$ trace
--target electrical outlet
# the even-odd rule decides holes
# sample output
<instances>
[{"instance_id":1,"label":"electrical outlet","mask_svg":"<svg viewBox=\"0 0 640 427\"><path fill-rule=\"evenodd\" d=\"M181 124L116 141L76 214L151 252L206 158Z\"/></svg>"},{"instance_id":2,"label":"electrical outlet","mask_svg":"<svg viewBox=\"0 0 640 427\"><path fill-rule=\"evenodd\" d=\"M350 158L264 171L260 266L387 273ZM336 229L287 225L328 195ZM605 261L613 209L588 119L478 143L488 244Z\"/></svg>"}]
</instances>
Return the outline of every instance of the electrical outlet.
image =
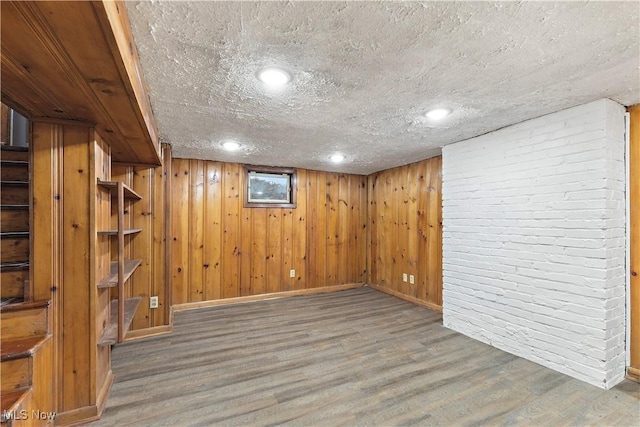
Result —
<instances>
[{"instance_id":1,"label":"electrical outlet","mask_svg":"<svg viewBox=\"0 0 640 427\"><path fill-rule=\"evenodd\" d=\"M403 273L402 278L403 278L403 282L407 282L407 274L405 273Z\"/></svg>"},{"instance_id":2,"label":"electrical outlet","mask_svg":"<svg viewBox=\"0 0 640 427\"><path fill-rule=\"evenodd\" d=\"M158 300L158 296L151 296L150 299L150 307L151 309L158 308L158 304L159 304Z\"/></svg>"},{"instance_id":3,"label":"electrical outlet","mask_svg":"<svg viewBox=\"0 0 640 427\"><path fill-rule=\"evenodd\" d=\"M409 278L410 285L411 284L415 284L415 279L414 275L410 275Z\"/></svg>"},{"instance_id":4,"label":"electrical outlet","mask_svg":"<svg viewBox=\"0 0 640 427\"><path fill-rule=\"evenodd\" d=\"M290 277L293 278L296 276L295 269L291 269L290 272Z\"/></svg>"}]
</instances>

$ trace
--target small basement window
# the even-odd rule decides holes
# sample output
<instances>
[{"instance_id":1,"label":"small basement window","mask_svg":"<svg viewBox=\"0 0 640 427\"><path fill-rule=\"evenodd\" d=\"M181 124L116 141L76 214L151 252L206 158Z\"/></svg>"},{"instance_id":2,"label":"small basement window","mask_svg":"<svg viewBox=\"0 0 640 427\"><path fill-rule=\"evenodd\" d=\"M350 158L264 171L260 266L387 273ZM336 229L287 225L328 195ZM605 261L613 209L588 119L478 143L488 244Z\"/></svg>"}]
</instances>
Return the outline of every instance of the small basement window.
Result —
<instances>
[{"instance_id":1,"label":"small basement window","mask_svg":"<svg viewBox=\"0 0 640 427\"><path fill-rule=\"evenodd\" d=\"M245 183L244 194L244 207L290 208L296 208L296 192L297 182L295 169L274 167L244 165L244 172Z\"/></svg>"}]
</instances>

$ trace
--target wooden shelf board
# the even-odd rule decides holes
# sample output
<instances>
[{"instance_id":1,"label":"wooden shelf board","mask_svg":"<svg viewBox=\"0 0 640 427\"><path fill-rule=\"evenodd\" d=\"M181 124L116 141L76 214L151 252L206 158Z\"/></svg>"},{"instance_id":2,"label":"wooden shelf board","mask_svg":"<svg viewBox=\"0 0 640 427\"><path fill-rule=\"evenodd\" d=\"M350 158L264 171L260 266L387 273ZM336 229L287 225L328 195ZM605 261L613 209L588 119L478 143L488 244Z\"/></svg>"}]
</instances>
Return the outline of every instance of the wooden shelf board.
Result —
<instances>
[{"instance_id":1,"label":"wooden shelf board","mask_svg":"<svg viewBox=\"0 0 640 427\"><path fill-rule=\"evenodd\" d=\"M98 288L109 288L114 287L118 285L118 261L113 261L110 265L110 270L109 275L100 281L97 285ZM124 283L128 280L135 270L141 263L143 259L135 259L131 260L125 260L124 271Z\"/></svg>"},{"instance_id":2,"label":"wooden shelf board","mask_svg":"<svg viewBox=\"0 0 640 427\"><path fill-rule=\"evenodd\" d=\"M114 236L118 234L118 230L116 229L112 229L114 230L106 230L98 231L99 236L100 235L107 235ZM142 231L142 229L141 228L137 228L135 229L127 229L123 230L123 234L126 235L136 234Z\"/></svg>"},{"instance_id":3,"label":"wooden shelf board","mask_svg":"<svg viewBox=\"0 0 640 427\"><path fill-rule=\"evenodd\" d=\"M98 185L103 187L109 190L112 194L112 196L117 196L118 182L112 181L103 181L98 178ZM124 198L127 199L141 200L142 197L130 187L123 183L124 194Z\"/></svg>"},{"instance_id":4,"label":"wooden shelf board","mask_svg":"<svg viewBox=\"0 0 640 427\"><path fill-rule=\"evenodd\" d=\"M117 320L118 314L118 299L113 299L110 304L110 321L98 343L99 346L103 346L116 344L118 340ZM124 328L126 332L129 328L141 299L141 297L125 298Z\"/></svg>"}]
</instances>

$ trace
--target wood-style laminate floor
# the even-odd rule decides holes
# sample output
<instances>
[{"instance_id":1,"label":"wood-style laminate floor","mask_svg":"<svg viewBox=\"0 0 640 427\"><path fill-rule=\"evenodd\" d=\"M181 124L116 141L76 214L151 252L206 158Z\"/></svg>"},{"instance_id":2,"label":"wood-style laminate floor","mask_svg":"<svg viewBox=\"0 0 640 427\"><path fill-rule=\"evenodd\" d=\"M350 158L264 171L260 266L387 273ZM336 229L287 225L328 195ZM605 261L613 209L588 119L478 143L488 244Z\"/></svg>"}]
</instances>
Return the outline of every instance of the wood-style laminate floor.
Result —
<instances>
[{"instance_id":1,"label":"wood-style laminate floor","mask_svg":"<svg viewBox=\"0 0 640 427\"><path fill-rule=\"evenodd\" d=\"M157 425L180 426L271 426L278 425L301 426L501 425L557 426L561 425L640 426L640 385L627 380L608 392L489 346L442 327L440 314L367 288L335 293L271 300L176 313L173 334L118 345L113 352L113 369L116 379L102 419L90 426L138 426Z\"/></svg>"}]
</instances>

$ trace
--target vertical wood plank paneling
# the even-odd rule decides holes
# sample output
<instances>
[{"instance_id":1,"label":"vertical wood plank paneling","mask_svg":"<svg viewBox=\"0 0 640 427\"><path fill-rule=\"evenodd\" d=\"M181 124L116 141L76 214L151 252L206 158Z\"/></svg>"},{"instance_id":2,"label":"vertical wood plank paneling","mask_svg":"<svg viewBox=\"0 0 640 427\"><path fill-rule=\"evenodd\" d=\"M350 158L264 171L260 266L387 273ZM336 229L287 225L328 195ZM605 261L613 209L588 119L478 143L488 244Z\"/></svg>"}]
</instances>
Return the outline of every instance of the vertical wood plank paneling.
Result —
<instances>
[{"instance_id":1,"label":"vertical wood plank paneling","mask_svg":"<svg viewBox=\"0 0 640 427\"><path fill-rule=\"evenodd\" d=\"M62 237L64 251L62 267L65 294L61 313L63 318L64 332L63 367L62 377L63 385L63 411L88 406L95 402L96 391L93 382L95 371L95 361L91 360L92 349L87 344L87 339L90 335L90 317L89 308L91 279L89 269L89 262L77 262L87 258L90 253L89 241L90 227L89 197L92 193L90 187L96 185L89 180L89 141L88 128L65 127L64 136L63 202Z\"/></svg>"},{"instance_id":2,"label":"vertical wood plank paneling","mask_svg":"<svg viewBox=\"0 0 640 427\"><path fill-rule=\"evenodd\" d=\"M281 250L282 256L282 284L281 291L294 290L295 277L290 277L290 270L295 269L293 263L293 252L294 248L293 243L293 209L282 209L282 231L281 242L282 246Z\"/></svg>"},{"instance_id":3,"label":"vertical wood plank paneling","mask_svg":"<svg viewBox=\"0 0 640 427\"><path fill-rule=\"evenodd\" d=\"M166 296L166 291L167 285L165 281L166 275L164 270L168 268L165 259L166 255L165 252L166 248L165 229L166 214L165 209L165 172L164 168L150 168L150 175L151 178L150 185L153 190L153 209L151 213L151 224L153 232L152 241L153 245L152 252L151 273L152 277L150 295L159 297L159 309L151 311L149 327L165 325L168 323L165 314L168 303ZM163 148L162 152L164 165L168 164L165 156L167 149Z\"/></svg>"},{"instance_id":4,"label":"vertical wood plank paneling","mask_svg":"<svg viewBox=\"0 0 640 427\"><path fill-rule=\"evenodd\" d=\"M630 316L631 320L630 335L630 373L634 379L640 380L640 104L630 108L630 136L629 169L630 224L630 302Z\"/></svg>"},{"instance_id":5,"label":"vertical wood plank paneling","mask_svg":"<svg viewBox=\"0 0 640 427\"><path fill-rule=\"evenodd\" d=\"M427 161L428 165L428 170L426 194L426 207L425 216L426 224L425 228L426 236L426 248L427 252L424 256L426 267L427 284L426 291L426 300L434 303L438 305L437 294L437 279L432 275L434 262L432 255L437 248L434 238L434 222L433 224L434 214L433 209L437 209L437 199L435 196L436 183L438 174L437 168L432 159Z\"/></svg>"},{"instance_id":6,"label":"vertical wood plank paneling","mask_svg":"<svg viewBox=\"0 0 640 427\"><path fill-rule=\"evenodd\" d=\"M409 187L409 174L410 168L398 168L398 198L397 202L398 212L398 239L397 246L398 250L397 275L407 274L407 282L402 281L402 292L408 295L412 295L412 286L409 282L410 268L408 251L409 251L408 239L409 240L408 224L410 188Z\"/></svg>"},{"instance_id":7,"label":"vertical wood plank paneling","mask_svg":"<svg viewBox=\"0 0 640 427\"><path fill-rule=\"evenodd\" d=\"M351 200L349 198L349 192L348 177L344 174L338 174L338 181L337 207L338 221L336 232L336 239L338 259L337 260L337 279L336 283L346 283L352 272L348 266L353 263L355 258L354 254L349 254L349 204Z\"/></svg>"},{"instance_id":8,"label":"vertical wood plank paneling","mask_svg":"<svg viewBox=\"0 0 640 427\"><path fill-rule=\"evenodd\" d=\"M266 281L267 269L267 209L255 209L252 213L252 228L253 232L252 255L251 290L253 295L267 293Z\"/></svg>"},{"instance_id":9,"label":"vertical wood plank paneling","mask_svg":"<svg viewBox=\"0 0 640 427\"><path fill-rule=\"evenodd\" d=\"M384 286L389 286L393 283L397 283L397 281L389 281L393 274L393 265L395 261L396 247L397 240L395 227L393 225L393 221L395 206L395 200L394 181L395 175L392 171L387 174L385 184L386 197L382 201L384 206L382 219L383 223L382 238L385 244L381 245L382 251L382 255L380 260L381 266L380 270L382 274L381 283Z\"/></svg>"},{"instance_id":10,"label":"vertical wood plank paneling","mask_svg":"<svg viewBox=\"0 0 640 427\"><path fill-rule=\"evenodd\" d=\"M417 285L416 296L418 299L428 301L427 295L428 287L428 246L427 233L428 186L429 176L431 175L430 162L425 161L417 164L416 167L419 176L417 188L418 220L418 234L417 259Z\"/></svg>"},{"instance_id":11,"label":"vertical wood plank paneling","mask_svg":"<svg viewBox=\"0 0 640 427\"><path fill-rule=\"evenodd\" d=\"M133 210L133 226L143 230L131 239L133 250L131 256L136 259L143 259L141 263L125 286L130 288L133 296L138 296L142 298L141 302L138 306L130 329L142 329L150 327L151 310L149 306L149 299L152 287L153 271L153 223L154 201L153 176L154 170L150 168L133 168L132 173L132 188L141 195L141 200L131 204L129 208Z\"/></svg>"},{"instance_id":12,"label":"vertical wood plank paneling","mask_svg":"<svg viewBox=\"0 0 640 427\"><path fill-rule=\"evenodd\" d=\"M360 198L358 197L359 185L359 177L351 176L348 179L348 192L347 199L349 202L347 209L347 228L346 233L347 257L346 261L347 265L347 277L358 277L359 273L360 254L358 246L358 234L361 233L359 225L359 208Z\"/></svg>"},{"instance_id":13,"label":"vertical wood plank paneling","mask_svg":"<svg viewBox=\"0 0 640 427\"><path fill-rule=\"evenodd\" d=\"M310 287L319 287L330 286L328 275L330 274L327 268L328 238L327 231L327 214L328 210L327 185L327 174L324 172L317 172L316 179L316 187L317 191L315 196L316 210L316 224L313 237L316 248L316 256L313 263L315 274L310 283Z\"/></svg>"},{"instance_id":14,"label":"vertical wood plank paneling","mask_svg":"<svg viewBox=\"0 0 640 427\"><path fill-rule=\"evenodd\" d=\"M30 270L33 296L37 301L51 298L50 319L53 346L51 365L53 373L51 378L37 379L33 386L36 390L44 385L49 387L53 395L51 401L42 401L43 410L56 411L63 407L62 386L64 337L63 332L63 319L60 314L63 306L64 290L62 286L62 276L61 267L63 252L61 226L62 207L61 196L63 179L62 168L62 152L63 126L54 124L34 122L32 126L31 156L33 205L31 211L33 218L31 224L32 234L38 238L31 239L33 247L31 258L33 266Z\"/></svg>"},{"instance_id":15,"label":"vertical wood plank paneling","mask_svg":"<svg viewBox=\"0 0 640 427\"><path fill-rule=\"evenodd\" d=\"M190 169L189 204L190 208L189 227L189 273L188 277L189 301L202 301L204 292L203 285L204 262L203 260L205 208L204 199L204 162L201 160L190 160Z\"/></svg>"},{"instance_id":16,"label":"vertical wood plank paneling","mask_svg":"<svg viewBox=\"0 0 640 427\"><path fill-rule=\"evenodd\" d=\"M368 270L367 283L380 283L378 275L379 254L378 247L378 234L379 218L377 209L378 205L377 186L379 174L374 174L367 179L367 190L368 194L367 201L368 205L367 214L367 221L369 229L367 233L367 246L368 252L367 256L368 264Z\"/></svg>"},{"instance_id":17,"label":"vertical wood plank paneling","mask_svg":"<svg viewBox=\"0 0 640 427\"><path fill-rule=\"evenodd\" d=\"M51 341L37 351L48 353L44 362L34 363L33 394L34 410L64 412L95 407L98 402L98 393L107 383L110 371L110 347L97 348L96 343L109 316L102 308L108 304L109 292L96 289L96 282L103 278L108 269L110 244L95 234L98 227L105 229L110 225L110 194L96 189L96 178L110 180L110 147L92 128L80 125L41 123L34 123L31 149L33 173L33 229L34 234L32 258L33 272L32 281L35 300L52 298L50 312L50 332L54 335ZM41 373L35 376L35 369Z\"/></svg>"},{"instance_id":18,"label":"vertical wood plank paneling","mask_svg":"<svg viewBox=\"0 0 640 427\"><path fill-rule=\"evenodd\" d=\"M307 250L307 255L309 259L315 261L310 263L307 272L307 276L305 280L305 288L318 287L317 280L319 276L318 267L319 253L319 245L317 244L318 212L319 207L317 201L318 188L317 187L318 172L314 171L307 171L307 194L309 202L307 205L307 224L306 233L309 237L310 241L315 242L315 244L309 244Z\"/></svg>"},{"instance_id":19,"label":"vertical wood plank paneling","mask_svg":"<svg viewBox=\"0 0 640 427\"><path fill-rule=\"evenodd\" d=\"M442 235L441 156L412 164L377 173L368 177L369 186L369 226L371 227L369 248L370 282L392 292L422 301L434 307L440 307L442 303ZM415 285L403 281L403 273L415 276Z\"/></svg>"},{"instance_id":20,"label":"vertical wood plank paneling","mask_svg":"<svg viewBox=\"0 0 640 427\"><path fill-rule=\"evenodd\" d=\"M298 195L296 208L246 208L242 206L241 197L244 190L244 176L242 165L203 161L173 159L173 167L171 203L172 209L172 259L170 269L173 275L173 289L174 303L199 302L201 297L193 289L202 289L205 300L272 293L314 287L360 282L366 280L366 177L304 170L298 170ZM200 181L201 170L204 177L203 195L196 194ZM290 269L296 269L296 277L290 278ZM199 248L203 255L200 261Z\"/></svg>"},{"instance_id":21,"label":"vertical wood plank paneling","mask_svg":"<svg viewBox=\"0 0 640 427\"><path fill-rule=\"evenodd\" d=\"M222 165L217 162L205 162L206 174L206 196L204 200L205 206L203 207L205 219L204 234L204 265L205 269L203 278L205 291L204 300L210 300L221 299L222 267L221 253L222 229Z\"/></svg>"},{"instance_id":22,"label":"vertical wood plank paneling","mask_svg":"<svg viewBox=\"0 0 640 427\"><path fill-rule=\"evenodd\" d=\"M380 264L380 283L384 286L389 285L388 276L392 274L390 272L392 264L392 253L391 248L394 243L390 240L393 229L391 225L391 207L393 202L392 198L393 194L393 179L391 174L388 174L389 176L384 177L384 187L380 187L378 191L387 190L388 188L388 199L382 199L382 217L381 215L382 228L379 232L381 239L385 240L386 244L380 246L381 251L381 255L379 260Z\"/></svg>"},{"instance_id":23,"label":"vertical wood plank paneling","mask_svg":"<svg viewBox=\"0 0 640 427\"><path fill-rule=\"evenodd\" d=\"M407 200L407 210L408 214L407 223L407 265L408 273L414 276L416 284L410 285L411 291L410 295L417 298L418 294L418 290L419 278L417 264L417 252L419 235L418 230L418 215L417 196L416 189L419 184L419 167L408 168L409 176Z\"/></svg>"},{"instance_id":24,"label":"vertical wood plank paneling","mask_svg":"<svg viewBox=\"0 0 640 427\"><path fill-rule=\"evenodd\" d=\"M281 285L282 274L281 263L281 241L282 237L281 218L281 209L267 209L267 216L268 220L267 231L267 278L266 283L267 293L279 292Z\"/></svg>"},{"instance_id":25,"label":"vertical wood plank paneling","mask_svg":"<svg viewBox=\"0 0 640 427\"><path fill-rule=\"evenodd\" d=\"M223 166L224 174L223 237L223 243L222 248L223 254L222 275L223 279L222 286L222 298L239 297L239 274L240 268L239 263L240 219L240 195L239 191L241 172L241 166L237 164L230 164L228 163Z\"/></svg>"},{"instance_id":26,"label":"vertical wood plank paneling","mask_svg":"<svg viewBox=\"0 0 640 427\"><path fill-rule=\"evenodd\" d=\"M251 269L252 227L251 209L241 208L241 223L240 266L240 281L239 285L240 289L240 296L246 296L251 295ZM243 184L240 189L241 193L240 199L244 201L244 193L247 189L243 182Z\"/></svg>"},{"instance_id":27,"label":"vertical wood plank paneling","mask_svg":"<svg viewBox=\"0 0 640 427\"><path fill-rule=\"evenodd\" d=\"M306 170L300 169L297 174L297 208L292 211L292 244L293 248L292 255L292 266L296 271L296 276L293 280L293 289L305 289L307 286L308 263L307 256L307 231L308 187L308 175Z\"/></svg>"},{"instance_id":28,"label":"vertical wood plank paneling","mask_svg":"<svg viewBox=\"0 0 640 427\"><path fill-rule=\"evenodd\" d=\"M368 197L367 178L363 176L357 178L358 182L357 195L359 202L357 208L359 215L358 231L354 238L358 243L356 251L359 255L358 272L355 278L356 282L367 282L367 277L369 265L369 255L367 241L369 235L368 230ZM353 191L351 197L354 197Z\"/></svg>"},{"instance_id":29,"label":"vertical wood plank paneling","mask_svg":"<svg viewBox=\"0 0 640 427\"><path fill-rule=\"evenodd\" d=\"M137 296L142 298L130 327L130 331L167 325L169 321L168 312L170 295L167 289L167 280L170 263L166 263L166 239L168 226L166 219L172 222L165 199L167 185L166 168L114 163L110 179L123 182L135 190L142 198L137 201L125 201L125 227L130 228L138 228L143 231L135 235L125 237L125 258L142 259L141 263L125 286L126 297ZM159 307L155 310L149 307L150 296L158 296ZM170 146L163 149L163 159L166 155L170 160ZM106 238L112 245L111 253L115 252L115 239ZM117 298L117 290L111 289L111 298ZM194 182L189 182L189 189L197 188ZM189 235L189 242L197 241L199 233L193 239ZM192 197L191 193L187 193L187 197ZM197 179L189 176L189 180ZM111 215L112 222L115 215Z\"/></svg>"},{"instance_id":30,"label":"vertical wood plank paneling","mask_svg":"<svg viewBox=\"0 0 640 427\"><path fill-rule=\"evenodd\" d=\"M190 215L189 194L189 160L179 159L174 159L173 164L172 200L171 209L172 220L171 245L172 267L172 304L178 304L188 302L188 294L189 238L189 230L188 223Z\"/></svg>"},{"instance_id":31,"label":"vertical wood plank paneling","mask_svg":"<svg viewBox=\"0 0 640 427\"><path fill-rule=\"evenodd\" d=\"M335 174L326 174L326 196L327 204L326 215L327 219L326 224L326 240L327 244L326 263L326 268L327 286L332 286L338 284L339 242L339 177Z\"/></svg>"}]
</instances>

